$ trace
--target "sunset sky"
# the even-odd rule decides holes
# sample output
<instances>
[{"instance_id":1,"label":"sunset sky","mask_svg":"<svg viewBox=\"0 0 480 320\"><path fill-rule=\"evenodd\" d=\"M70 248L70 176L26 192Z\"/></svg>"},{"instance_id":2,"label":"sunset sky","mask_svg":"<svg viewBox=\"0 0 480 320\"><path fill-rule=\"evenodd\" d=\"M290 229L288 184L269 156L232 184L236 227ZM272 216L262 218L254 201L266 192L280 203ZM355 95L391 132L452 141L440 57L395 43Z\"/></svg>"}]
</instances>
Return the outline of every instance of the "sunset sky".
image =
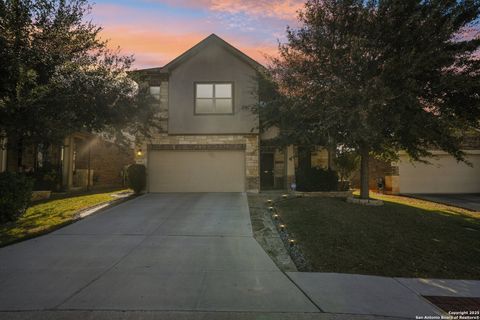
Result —
<instances>
[{"instance_id":1,"label":"sunset sky","mask_svg":"<svg viewBox=\"0 0 480 320\"><path fill-rule=\"evenodd\" d=\"M92 20L97 24L104 27L102 37L110 40L112 47L120 46L123 54L134 54L136 61L134 67L141 68L162 66L212 33L216 34L261 63L266 63L265 55L272 55L276 53L278 40L284 41L286 25L295 26L296 22L296 11L302 6L303 0L135 0L96 0L91 15Z\"/></svg>"}]
</instances>

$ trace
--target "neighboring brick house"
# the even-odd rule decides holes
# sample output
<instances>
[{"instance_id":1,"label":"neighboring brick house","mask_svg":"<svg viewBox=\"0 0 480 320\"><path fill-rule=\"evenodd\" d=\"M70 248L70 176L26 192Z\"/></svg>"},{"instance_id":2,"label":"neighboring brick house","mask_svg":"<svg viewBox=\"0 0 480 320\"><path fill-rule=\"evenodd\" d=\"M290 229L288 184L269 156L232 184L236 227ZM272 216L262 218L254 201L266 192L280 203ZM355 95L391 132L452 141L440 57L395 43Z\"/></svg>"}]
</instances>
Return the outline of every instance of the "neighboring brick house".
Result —
<instances>
[{"instance_id":1,"label":"neighboring brick house","mask_svg":"<svg viewBox=\"0 0 480 320\"><path fill-rule=\"evenodd\" d=\"M32 173L45 171L48 165L49 171L54 171L59 178L54 188L58 190L70 190L101 187L115 187L124 185L123 170L127 165L134 163L133 149L124 149L93 134L78 132L67 137L63 144L49 146L46 152L42 152L34 146L24 146L20 148L12 146L10 148L1 150L0 155L0 171L7 171Z\"/></svg>"}]
</instances>

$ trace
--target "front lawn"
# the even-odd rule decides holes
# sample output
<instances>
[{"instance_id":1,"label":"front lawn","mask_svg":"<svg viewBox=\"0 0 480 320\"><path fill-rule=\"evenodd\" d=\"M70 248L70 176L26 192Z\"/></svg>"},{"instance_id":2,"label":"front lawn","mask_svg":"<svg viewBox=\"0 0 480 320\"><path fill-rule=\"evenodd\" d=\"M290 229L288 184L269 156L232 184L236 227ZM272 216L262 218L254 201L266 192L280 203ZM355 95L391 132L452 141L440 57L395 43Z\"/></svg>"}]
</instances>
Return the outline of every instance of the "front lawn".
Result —
<instances>
[{"instance_id":1,"label":"front lawn","mask_svg":"<svg viewBox=\"0 0 480 320\"><path fill-rule=\"evenodd\" d=\"M0 225L0 246L19 241L19 240L32 237L55 229L75 219L75 214L79 211L97 205L111 201L115 199L112 195L121 192L119 190L115 191L81 195L77 195L65 198L49 200L34 204L28 208L26 213L14 222Z\"/></svg>"},{"instance_id":2,"label":"front lawn","mask_svg":"<svg viewBox=\"0 0 480 320\"><path fill-rule=\"evenodd\" d=\"M347 203L343 199L325 198L296 198L276 203L281 218L285 223L290 233L294 235L312 266L312 271L368 274L389 276L468 279L480 279L480 213L475 213L465 210L421 200L398 196L379 195L374 197L384 200L385 206L373 207Z\"/></svg>"}]
</instances>

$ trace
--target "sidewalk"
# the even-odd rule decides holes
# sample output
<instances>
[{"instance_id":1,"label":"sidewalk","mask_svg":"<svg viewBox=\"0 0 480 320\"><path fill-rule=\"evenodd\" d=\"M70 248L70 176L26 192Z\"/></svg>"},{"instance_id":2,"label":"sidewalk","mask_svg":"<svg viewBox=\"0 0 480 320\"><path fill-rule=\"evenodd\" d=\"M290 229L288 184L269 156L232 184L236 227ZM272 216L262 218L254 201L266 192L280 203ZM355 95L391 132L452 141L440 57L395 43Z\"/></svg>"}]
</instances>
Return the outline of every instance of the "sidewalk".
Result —
<instances>
[{"instance_id":1,"label":"sidewalk","mask_svg":"<svg viewBox=\"0 0 480 320\"><path fill-rule=\"evenodd\" d=\"M312 273L288 272L287 274L294 283L324 312L329 313L386 316L413 319L417 316L432 316L446 314L441 310L422 296L462 297L480 297L480 281L466 280L446 280L428 279L394 278L387 277L331 273Z\"/></svg>"}]
</instances>

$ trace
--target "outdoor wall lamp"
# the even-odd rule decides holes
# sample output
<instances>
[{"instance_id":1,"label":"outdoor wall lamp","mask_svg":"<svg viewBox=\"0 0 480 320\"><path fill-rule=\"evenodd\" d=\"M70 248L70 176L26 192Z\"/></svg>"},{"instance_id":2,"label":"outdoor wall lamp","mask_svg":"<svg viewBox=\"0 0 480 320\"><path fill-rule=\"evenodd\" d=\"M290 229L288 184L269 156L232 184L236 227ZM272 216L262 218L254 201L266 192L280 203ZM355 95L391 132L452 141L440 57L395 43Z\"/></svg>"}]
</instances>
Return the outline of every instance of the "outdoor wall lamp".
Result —
<instances>
[{"instance_id":1,"label":"outdoor wall lamp","mask_svg":"<svg viewBox=\"0 0 480 320\"><path fill-rule=\"evenodd\" d=\"M142 149L138 149L137 153L136 153L138 157L139 155L139 157L143 155L143 153Z\"/></svg>"}]
</instances>

